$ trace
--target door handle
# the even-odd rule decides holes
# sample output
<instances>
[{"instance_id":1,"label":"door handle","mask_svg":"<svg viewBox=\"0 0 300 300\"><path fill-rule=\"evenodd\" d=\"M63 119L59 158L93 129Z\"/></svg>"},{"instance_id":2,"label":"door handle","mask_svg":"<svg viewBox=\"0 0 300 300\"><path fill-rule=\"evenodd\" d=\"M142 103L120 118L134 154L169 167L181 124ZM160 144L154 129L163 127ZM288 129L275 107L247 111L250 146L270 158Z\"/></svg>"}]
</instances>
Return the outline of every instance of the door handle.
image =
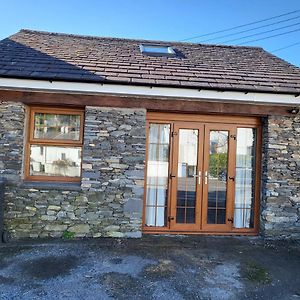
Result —
<instances>
[{"instance_id":1,"label":"door handle","mask_svg":"<svg viewBox=\"0 0 300 300\"><path fill-rule=\"evenodd\" d=\"M197 176L197 174L194 174L193 176L194 178L198 178L198 183L200 186L201 182L201 174L202 176L201 171L199 171Z\"/></svg>"},{"instance_id":2,"label":"door handle","mask_svg":"<svg viewBox=\"0 0 300 300\"><path fill-rule=\"evenodd\" d=\"M233 217L229 218L228 217L228 221L232 223L233 223Z\"/></svg>"},{"instance_id":3,"label":"door handle","mask_svg":"<svg viewBox=\"0 0 300 300\"><path fill-rule=\"evenodd\" d=\"M207 186L208 182L208 171L205 171L205 183Z\"/></svg>"},{"instance_id":4,"label":"door handle","mask_svg":"<svg viewBox=\"0 0 300 300\"><path fill-rule=\"evenodd\" d=\"M169 221L176 219L172 216L168 216L168 222L171 222Z\"/></svg>"}]
</instances>

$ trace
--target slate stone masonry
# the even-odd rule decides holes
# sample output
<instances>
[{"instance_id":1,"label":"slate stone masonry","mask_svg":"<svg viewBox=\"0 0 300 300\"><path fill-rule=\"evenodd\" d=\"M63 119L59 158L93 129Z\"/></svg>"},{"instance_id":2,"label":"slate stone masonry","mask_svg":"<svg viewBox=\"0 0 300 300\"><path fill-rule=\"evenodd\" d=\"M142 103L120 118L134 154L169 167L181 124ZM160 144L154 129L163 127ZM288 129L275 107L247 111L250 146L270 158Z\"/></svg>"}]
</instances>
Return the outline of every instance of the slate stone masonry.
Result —
<instances>
[{"instance_id":1,"label":"slate stone masonry","mask_svg":"<svg viewBox=\"0 0 300 300\"><path fill-rule=\"evenodd\" d=\"M0 135L1 139L0 150L0 176L7 178L7 184L5 196L5 227L15 238L32 237L61 237L67 232L76 237L98 237L102 236L121 237L141 237L141 227L143 199L145 148L145 128L146 112L142 109L115 109L96 107L86 107L84 137L82 171L82 185L71 184L45 183L23 183L22 178L23 146L25 122L25 107L19 103L0 103Z\"/></svg>"},{"instance_id":2,"label":"slate stone masonry","mask_svg":"<svg viewBox=\"0 0 300 300\"><path fill-rule=\"evenodd\" d=\"M101 223L97 226L107 235L112 236L141 236L141 226L143 202L144 180L145 147L146 143L145 123L146 121L146 111L142 109L121 109L94 107L87 107L86 110L83 160L82 169L82 182L81 186L84 194L88 195L88 204L94 203L97 212L92 211L90 215L92 219L97 222L102 219Z\"/></svg>"},{"instance_id":3,"label":"slate stone masonry","mask_svg":"<svg viewBox=\"0 0 300 300\"><path fill-rule=\"evenodd\" d=\"M21 181L20 180L22 169L23 146L25 117L25 106L20 103L11 103L0 101L0 177L5 178L11 182L17 183Z\"/></svg>"},{"instance_id":4,"label":"slate stone masonry","mask_svg":"<svg viewBox=\"0 0 300 300\"><path fill-rule=\"evenodd\" d=\"M5 227L15 238L32 237L61 237L67 232L76 237L137 237L141 236L146 135L145 130L146 112L142 109L129 109L94 107L86 107L81 184L35 183L23 183L23 154L25 127L25 107L22 103L0 102L0 177L5 177L7 185L5 196ZM263 131L262 190L260 233L266 237L285 238L300 238L300 117L275 117L264 118Z\"/></svg>"},{"instance_id":5,"label":"slate stone masonry","mask_svg":"<svg viewBox=\"0 0 300 300\"><path fill-rule=\"evenodd\" d=\"M262 181L263 184L261 210L261 231L263 235L275 238L300 238L300 116L292 117L273 116L264 120L263 133L263 155L262 168L263 172Z\"/></svg>"}]
</instances>

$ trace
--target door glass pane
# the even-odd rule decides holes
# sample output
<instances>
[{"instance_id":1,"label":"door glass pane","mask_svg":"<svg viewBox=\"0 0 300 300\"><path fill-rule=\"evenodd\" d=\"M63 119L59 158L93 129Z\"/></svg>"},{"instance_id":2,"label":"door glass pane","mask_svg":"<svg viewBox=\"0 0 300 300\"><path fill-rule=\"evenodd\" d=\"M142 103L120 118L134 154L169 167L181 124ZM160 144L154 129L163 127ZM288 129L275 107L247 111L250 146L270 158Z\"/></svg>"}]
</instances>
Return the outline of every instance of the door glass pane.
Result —
<instances>
[{"instance_id":1,"label":"door glass pane","mask_svg":"<svg viewBox=\"0 0 300 300\"><path fill-rule=\"evenodd\" d=\"M151 123L149 130L148 156L147 171L147 183L146 206L146 217L145 226L166 226L167 208L168 183L169 165L170 124L159 124Z\"/></svg>"},{"instance_id":2,"label":"door glass pane","mask_svg":"<svg viewBox=\"0 0 300 300\"><path fill-rule=\"evenodd\" d=\"M176 223L195 223L196 195L196 193L197 177L194 176L197 175L197 167L198 145L198 130L190 129L179 129L179 143L177 185L177 206Z\"/></svg>"},{"instance_id":3,"label":"door glass pane","mask_svg":"<svg viewBox=\"0 0 300 300\"><path fill-rule=\"evenodd\" d=\"M228 139L229 135L228 131L216 131L212 130L214 131L210 131L210 147L209 160L208 181L208 201L207 224L226 224L226 209L227 187L227 180L228 158Z\"/></svg>"},{"instance_id":4,"label":"door glass pane","mask_svg":"<svg viewBox=\"0 0 300 300\"><path fill-rule=\"evenodd\" d=\"M237 131L236 174L235 179L235 195L234 218L234 228L253 228L254 224L254 210L255 188L255 181L256 147L256 128L238 128Z\"/></svg>"},{"instance_id":5,"label":"door glass pane","mask_svg":"<svg viewBox=\"0 0 300 300\"><path fill-rule=\"evenodd\" d=\"M80 115L55 114L43 113L34 113L34 139L50 139L67 140L71 140L78 141L80 138L80 119L81 119Z\"/></svg>"},{"instance_id":6,"label":"door glass pane","mask_svg":"<svg viewBox=\"0 0 300 300\"><path fill-rule=\"evenodd\" d=\"M81 177L81 147L46 146L36 145L30 145L30 175L35 176L56 176L77 177Z\"/></svg>"}]
</instances>

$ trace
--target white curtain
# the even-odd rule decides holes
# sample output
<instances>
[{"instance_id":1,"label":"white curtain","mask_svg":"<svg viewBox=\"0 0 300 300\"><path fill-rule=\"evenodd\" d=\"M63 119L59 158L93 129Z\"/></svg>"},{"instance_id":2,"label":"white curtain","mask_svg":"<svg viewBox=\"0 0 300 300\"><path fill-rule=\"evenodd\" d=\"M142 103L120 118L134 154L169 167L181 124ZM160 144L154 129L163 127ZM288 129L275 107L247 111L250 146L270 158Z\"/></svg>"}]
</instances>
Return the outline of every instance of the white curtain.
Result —
<instances>
[{"instance_id":1,"label":"white curtain","mask_svg":"<svg viewBox=\"0 0 300 300\"><path fill-rule=\"evenodd\" d=\"M149 226L157 226L157 227L161 226L165 226L165 208L163 207L147 207L146 214L146 225ZM156 216L156 223L155 220L155 214Z\"/></svg>"}]
</instances>

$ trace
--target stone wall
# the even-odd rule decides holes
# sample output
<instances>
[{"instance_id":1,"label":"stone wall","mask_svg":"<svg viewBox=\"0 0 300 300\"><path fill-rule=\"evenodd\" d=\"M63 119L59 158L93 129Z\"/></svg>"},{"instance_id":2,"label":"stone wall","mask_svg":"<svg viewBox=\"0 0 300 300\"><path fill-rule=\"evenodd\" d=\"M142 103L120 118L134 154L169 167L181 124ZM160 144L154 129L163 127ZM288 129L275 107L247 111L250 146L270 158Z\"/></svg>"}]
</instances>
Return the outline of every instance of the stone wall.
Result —
<instances>
[{"instance_id":1,"label":"stone wall","mask_svg":"<svg viewBox=\"0 0 300 300\"><path fill-rule=\"evenodd\" d=\"M140 236L141 234L144 182L144 170L146 135L145 130L146 110L121 109L94 107L87 107L84 137L84 142L82 183L81 187L85 195L91 195L88 199L89 206L98 203L95 214L90 215L99 223L96 225L104 231L105 235L116 236Z\"/></svg>"},{"instance_id":2,"label":"stone wall","mask_svg":"<svg viewBox=\"0 0 300 300\"><path fill-rule=\"evenodd\" d=\"M25 108L23 104L19 103L11 103L0 101L0 177L4 177L12 183L16 183L20 182L22 166L23 148L24 133L25 115Z\"/></svg>"},{"instance_id":3,"label":"stone wall","mask_svg":"<svg viewBox=\"0 0 300 300\"><path fill-rule=\"evenodd\" d=\"M78 237L98 237L103 236L124 237L141 237L145 149L145 129L146 111L141 109L121 109L94 107L86 107L83 151L82 178L81 184L38 183L24 183L22 177L25 118L25 105L18 103L0 102L0 176L7 179L5 202L5 227L15 238L28 237L59 237L67 233L71 233ZM261 224L261 234L268 237L285 238L300 238L300 117L270 117L264 120L263 135Z\"/></svg>"},{"instance_id":4,"label":"stone wall","mask_svg":"<svg viewBox=\"0 0 300 300\"><path fill-rule=\"evenodd\" d=\"M86 107L83 152L83 178L81 184L39 183L23 183L22 178L22 159L25 112L24 107L21 103L0 103L0 135L1 139L0 150L0 176L7 178L7 184L5 198L5 227L15 238L30 237L59 237L65 234L78 237L98 237L103 236L124 237L141 237L145 149L145 111L140 109L112 109L97 107Z\"/></svg>"},{"instance_id":5,"label":"stone wall","mask_svg":"<svg viewBox=\"0 0 300 300\"><path fill-rule=\"evenodd\" d=\"M300 117L270 117L264 121L263 136L263 175L262 177L263 185L261 211L261 233L268 237L283 238L300 238Z\"/></svg>"}]
</instances>

